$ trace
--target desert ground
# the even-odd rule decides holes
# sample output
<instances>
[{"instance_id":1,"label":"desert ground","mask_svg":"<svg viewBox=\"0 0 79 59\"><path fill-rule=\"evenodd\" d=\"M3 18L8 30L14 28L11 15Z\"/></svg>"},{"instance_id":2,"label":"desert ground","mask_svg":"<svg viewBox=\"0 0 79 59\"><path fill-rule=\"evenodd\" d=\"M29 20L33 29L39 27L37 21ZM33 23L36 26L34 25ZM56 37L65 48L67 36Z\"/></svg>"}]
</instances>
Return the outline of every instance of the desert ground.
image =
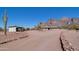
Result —
<instances>
[{"instance_id":1,"label":"desert ground","mask_svg":"<svg viewBox=\"0 0 79 59\"><path fill-rule=\"evenodd\" d=\"M61 47L60 38L61 32L63 36L64 34L64 39L71 43L72 46L77 49L79 48L79 32L74 30L64 30L58 29L54 29L52 30L45 30L41 31L37 30L33 30L21 32L11 33L8 32L6 37L5 35L4 37L3 32L0 32L0 51L63 51Z\"/></svg>"}]
</instances>

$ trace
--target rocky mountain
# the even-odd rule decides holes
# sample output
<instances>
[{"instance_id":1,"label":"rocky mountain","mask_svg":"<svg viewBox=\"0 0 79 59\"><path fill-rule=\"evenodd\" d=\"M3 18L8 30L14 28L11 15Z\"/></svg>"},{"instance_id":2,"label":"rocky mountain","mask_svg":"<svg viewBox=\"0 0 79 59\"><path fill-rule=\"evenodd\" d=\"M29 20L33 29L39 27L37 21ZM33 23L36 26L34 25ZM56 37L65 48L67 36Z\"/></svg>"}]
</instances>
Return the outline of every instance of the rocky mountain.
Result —
<instances>
[{"instance_id":1,"label":"rocky mountain","mask_svg":"<svg viewBox=\"0 0 79 59\"><path fill-rule=\"evenodd\" d=\"M41 22L39 25L43 27L53 27L51 26L56 27L57 27L65 25L75 24L79 24L79 18L68 18L64 17L59 20L54 19L50 19L46 22L45 23Z\"/></svg>"}]
</instances>

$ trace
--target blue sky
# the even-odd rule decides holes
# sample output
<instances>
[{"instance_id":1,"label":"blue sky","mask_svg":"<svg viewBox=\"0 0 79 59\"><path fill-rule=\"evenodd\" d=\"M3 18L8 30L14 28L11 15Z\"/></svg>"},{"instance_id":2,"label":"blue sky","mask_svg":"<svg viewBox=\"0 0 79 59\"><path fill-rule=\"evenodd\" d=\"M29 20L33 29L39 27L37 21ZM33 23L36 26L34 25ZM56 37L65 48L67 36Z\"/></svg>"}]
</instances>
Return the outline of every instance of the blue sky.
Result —
<instances>
[{"instance_id":1,"label":"blue sky","mask_svg":"<svg viewBox=\"0 0 79 59\"><path fill-rule=\"evenodd\" d=\"M73 8L69 7L7 7L6 8L8 15L8 26L16 25L17 26L31 27L35 26L36 25L40 22L47 22L49 18L57 18L55 19L60 20L60 18L65 17L71 17L69 18L77 17L75 18L79 17L79 8L77 7L71 7ZM0 27L3 27L3 23L2 18L3 12L5 8L5 7L0 7Z\"/></svg>"}]
</instances>

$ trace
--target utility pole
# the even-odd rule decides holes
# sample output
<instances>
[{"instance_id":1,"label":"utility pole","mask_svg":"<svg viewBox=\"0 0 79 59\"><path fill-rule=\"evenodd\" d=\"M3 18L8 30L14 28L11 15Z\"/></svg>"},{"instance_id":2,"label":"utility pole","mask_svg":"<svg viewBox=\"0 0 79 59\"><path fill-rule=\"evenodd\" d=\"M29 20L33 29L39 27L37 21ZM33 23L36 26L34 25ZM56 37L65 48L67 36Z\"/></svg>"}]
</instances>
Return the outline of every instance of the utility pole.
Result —
<instances>
[{"instance_id":1,"label":"utility pole","mask_svg":"<svg viewBox=\"0 0 79 59\"><path fill-rule=\"evenodd\" d=\"M4 35L7 35L7 22L8 18L6 9L5 9L3 14L3 18L4 28Z\"/></svg>"}]
</instances>

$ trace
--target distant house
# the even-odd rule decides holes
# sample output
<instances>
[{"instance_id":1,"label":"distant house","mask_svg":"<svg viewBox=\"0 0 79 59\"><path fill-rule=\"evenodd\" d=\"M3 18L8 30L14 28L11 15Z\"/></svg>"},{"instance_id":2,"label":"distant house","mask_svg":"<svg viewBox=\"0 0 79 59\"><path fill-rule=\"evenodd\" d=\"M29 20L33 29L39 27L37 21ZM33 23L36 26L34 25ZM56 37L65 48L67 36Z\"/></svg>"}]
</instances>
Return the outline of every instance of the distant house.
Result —
<instances>
[{"instance_id":1,"label":"distant house","mask_svg":"<svg viewBox=\"0 0 79 59\"><path fill-rule=\"evenodd\" d=\"M8 31L11 32L21 32L25 30L23 27L13 26L9 26L9 27Z\"/></svg>"}]
</instances>

